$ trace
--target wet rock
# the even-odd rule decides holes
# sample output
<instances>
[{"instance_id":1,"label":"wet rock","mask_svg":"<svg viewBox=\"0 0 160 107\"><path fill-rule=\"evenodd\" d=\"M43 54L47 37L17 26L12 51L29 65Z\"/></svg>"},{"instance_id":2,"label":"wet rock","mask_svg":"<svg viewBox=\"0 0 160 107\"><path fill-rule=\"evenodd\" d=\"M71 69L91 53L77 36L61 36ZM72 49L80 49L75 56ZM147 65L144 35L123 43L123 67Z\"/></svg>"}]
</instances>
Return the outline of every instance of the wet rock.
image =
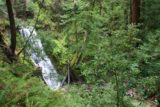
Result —
<instances>
[{"instance_id":1,"label":"wet rock","mask_svg":"<svg viewBox=\"0 0 160 107\"><path fill-rule=\"evenodd\" d=\"M34 76L42 79L42 68L40 67L36 67L36 70L33 71L32 76Z\"/></svg>"}]
</instances>

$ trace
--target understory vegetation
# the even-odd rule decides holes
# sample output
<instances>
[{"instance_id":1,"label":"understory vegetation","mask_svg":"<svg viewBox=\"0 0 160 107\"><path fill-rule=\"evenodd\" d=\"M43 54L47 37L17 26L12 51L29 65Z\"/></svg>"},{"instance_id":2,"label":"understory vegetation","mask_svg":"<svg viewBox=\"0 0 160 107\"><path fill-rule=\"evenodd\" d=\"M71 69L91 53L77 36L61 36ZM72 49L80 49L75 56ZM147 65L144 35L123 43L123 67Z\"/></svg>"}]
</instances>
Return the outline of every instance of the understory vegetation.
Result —
<instances>
[{"instance_id":1,"label":"understory vegetation","mask_svg":"<svg viewBox=\"0 0 160 107\"><path fill-rule=\"evenodd\" d=\"M11 24L9 21L7 8L5 0L0 0L0 107L159 107L160 105L160 28L160 24L159 20L160 16L160 0L138 0L140 3L136 13L135 9L138 4L134 5L137 0L16 0L12 2L16 31L16 45L15 54L13 55L8 54L9 49L10 47L13 54L10 38L13 36L10 34ZM33 48L20 34L19 30L23 27L26 27L31 26L35 28L38 37L42 42L44 50L56 68L59 75L59 81L65 81L63 85L57 90L51 90L45 83L42 78L41 69L35 67L25 48ZM35 49L38 54L43 58L42 52Z\"/></svg>"}]
</instances>

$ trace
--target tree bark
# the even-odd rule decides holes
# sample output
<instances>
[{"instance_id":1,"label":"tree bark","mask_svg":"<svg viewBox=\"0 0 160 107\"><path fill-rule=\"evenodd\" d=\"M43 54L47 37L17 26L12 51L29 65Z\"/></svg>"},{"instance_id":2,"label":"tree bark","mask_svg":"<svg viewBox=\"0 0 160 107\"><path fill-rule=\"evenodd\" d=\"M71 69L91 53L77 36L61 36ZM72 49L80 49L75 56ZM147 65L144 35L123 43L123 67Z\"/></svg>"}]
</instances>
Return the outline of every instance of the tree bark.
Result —
<instances>
[{"instance_id":1,"label":"tree bark","mask_svg":"<svg viewBox=\"0 0 160 107\"><path fill-rule=\"evenodd\" d=\"M14 16L13 11L12 4L11 0L6 0L6 2L8 13L10 24L10 26L11 37L10 41L11 41L10 48L12 52L12 56L16 55L15 54L16 44L16 30Z\"/></svg>"},{"instance_id":2,"label":"tree bark","mask_svg":"<svg viewBox=\"0 0 160 107\"><path fill-rule=\"evenodd\" d=\"M140 17L140 10L141 0L131 0L131 23L136 24L138 24Z\"/></svg>"}]
</instances>

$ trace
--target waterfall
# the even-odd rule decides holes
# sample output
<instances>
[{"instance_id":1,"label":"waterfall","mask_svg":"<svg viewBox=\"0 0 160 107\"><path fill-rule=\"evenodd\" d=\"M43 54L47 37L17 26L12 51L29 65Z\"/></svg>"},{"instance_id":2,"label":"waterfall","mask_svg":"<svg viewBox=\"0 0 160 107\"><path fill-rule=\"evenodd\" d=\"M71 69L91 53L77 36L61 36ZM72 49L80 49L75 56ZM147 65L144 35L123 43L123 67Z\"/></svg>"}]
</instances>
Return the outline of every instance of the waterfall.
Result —
<instances>
[{"instance_id":1,"label":"waterfall","mask_svg":"<svg viewBox=\"0 0 160 107\"><path fill-rule=\"evenodd\" d=\"M58 80L58 75L56 70L54 66L49 58L46 54L43 48L40 38L38 38L37 33L34 29L33 27L22 27L19 31L21 35L26 41L29 38L28 46L29 44L31 48L28 47L25 49L27 53L27 55L28 53L32 61L36 67L41 68L42 72L42 76L45 82L49 87L50 88L54 90L59 88L60 86L60 82ZM31 35L32 33L32 37Z\"/></svg>"}]
</instances>

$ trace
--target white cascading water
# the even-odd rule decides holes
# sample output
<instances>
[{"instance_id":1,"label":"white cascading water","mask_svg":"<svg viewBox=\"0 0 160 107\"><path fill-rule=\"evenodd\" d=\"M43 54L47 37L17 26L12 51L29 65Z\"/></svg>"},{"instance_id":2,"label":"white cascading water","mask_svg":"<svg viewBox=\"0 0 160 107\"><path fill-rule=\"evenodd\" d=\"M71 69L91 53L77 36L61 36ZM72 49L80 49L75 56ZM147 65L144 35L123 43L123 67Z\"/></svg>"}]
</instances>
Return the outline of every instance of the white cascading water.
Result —
<instances>
[{"instance_id":1,"label":"white cascading water","mask_svg":"<svg viewBox=\"0 0 160 107\"><path fill-rule=\"evenodd\" d=\"M44 50L40 39L38 38L37 33L34 29L33 27L24 27L24 28L22 27L19 31L22 36L26 39L30 38L29 39L29 40L28 44L31 45L32 48L26 48L27 53L29 54L31 59L35 66L40 67L42 70L42 75L45 82L49 87L50 88L53 90L58 89L60 86L60 82L58 80L58 75L54 66L49 58L46 54ZM41 56L40 57L38 52L40 52ZM32 37L31 35L32 33Z\"/></svg>"}]
</instances>

